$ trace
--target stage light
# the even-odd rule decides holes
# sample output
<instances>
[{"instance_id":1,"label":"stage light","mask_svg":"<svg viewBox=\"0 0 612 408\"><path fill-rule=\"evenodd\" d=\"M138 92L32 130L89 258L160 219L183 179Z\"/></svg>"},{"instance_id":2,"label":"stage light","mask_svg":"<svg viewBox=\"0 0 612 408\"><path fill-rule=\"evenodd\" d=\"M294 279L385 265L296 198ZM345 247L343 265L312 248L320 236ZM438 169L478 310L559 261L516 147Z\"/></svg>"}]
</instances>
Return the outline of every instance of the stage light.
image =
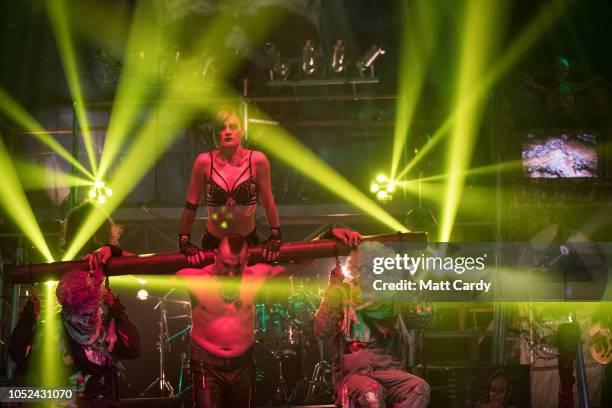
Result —
<instances>
[{"instance_id":1,"label":"stage light","mask_svg":"<svg viewBox=\"0 0 612 408\"><path fill-rule=\"evenodd\" d=\"M331 69L333 73L338 74L342 74L346 75L347 71L347 63L345 51L345 46L343 38L338 38L333 48L331 60Z\"/></svg>"},{"instance_id":2,"label":"stage light","mask_svg":"<svg viewBox=\"0 0 612 408\"><path fill-rule=\"evenodd\" d=\"M264 52L268 60L269 78L270 80L274 80L276 75L281 79L286 80L290 72L288 63L285 62L281 57L280 53L272 42L267 42L264 49Z\"/></svg>"},{"instance_id":3,"label":"stage light","mask_svg":"<svg viewBox=\"0 0 612 408\"><path fill-rule=\"evenodd\" d=\"M360 76L365 76L365 72L369 69L370 73L370 77L375 77L374 63L377 58L381 55L385 54L385 50L381 46L374 44L369 48L366 52L356 63L357 69Z\"/></svg>"},{"instance_id":4,"label":"stage light","mask_svg":"<svg viewBox=\"0 0 612 408\"><path fill-rule=\"evenodd\" d=\"M141 278L137 278L138 283L139 283L143 285L147 283L147 281L146 280Z\"/></svg>"},{"instance_id":5,"label":"stage light","mask_svg":"<svg viewBox=\"0 0 612 408\"><path fill-rule=\"evenodd\" d=\"M390 201L392 199L392 195L387 192L387 190L381 190L376 193L376 197L379 201L384 202Z\"/></svg>"},{"instance_id":6,"label":"stage light","mask_svg":"<svg viewBox=\"0 0 612 408\"><path fill-rule=\"evenodd\" d=\"M147 290L143 289L142 289L137 292L137 297L138 299L143 301L148 299L149 298L149 294Z\"/></svg>"},{"instance_id":7,"label":"stage light","mask_svg":"<svg viewBox=\"0 0 612 408\"><path fill-rule=\"evenodd\" d=\"M389 179L386 175L382 174L378 174L376 178L376 181L380 183L387 183Z\"/></svg>"},{"instance_id":8,"label":"stage light","mask_svg":"<svg viewBox=\"0 0 612 408\"><path fill-rule=\"evenodd\" d=\"M380 174L375 177L375 179L370 185L370 191L375 194L378 201L385 202L392 200L397 184L397 182L390 179L386 174Z\"/></svg>"},{"instance_id":9,"label":"stage light","mask_svg":"<svg viewBox=\"0 0 612 408\"><path fill-rule=\"evenodd\" d=\"M100 204L105 204L108 198L112 196L113 192L111 188L107 187L103 181L97 180L91 187L88 193L88 199L96 201Z\"/></svg>"},{"instance_id":10,"label":"stage light","mask_svg":"<svg viewBox=\"0 0 612 408\"><path fill-rule=\"evenodd\" d=\"M318 69L318 63L315 48L312 40L306 40L302 49L302 55L301 68L302 74L306 77L314 77Z\"/></svg>"}]
</instances>

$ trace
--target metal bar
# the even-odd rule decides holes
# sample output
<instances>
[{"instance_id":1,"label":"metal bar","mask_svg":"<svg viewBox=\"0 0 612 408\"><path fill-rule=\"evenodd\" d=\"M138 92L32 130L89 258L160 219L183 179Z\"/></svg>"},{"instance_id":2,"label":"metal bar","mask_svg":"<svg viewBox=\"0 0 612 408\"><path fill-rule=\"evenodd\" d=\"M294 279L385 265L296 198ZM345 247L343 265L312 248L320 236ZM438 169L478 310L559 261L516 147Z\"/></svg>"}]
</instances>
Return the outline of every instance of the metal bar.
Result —
<instances>
[{"instance_id":1,"label":"metal bar","mask_svg":"<svg viewBox=\"0 0 612 408\"><path fill-rule=\"evenodd\" d=\"M183 268L191 267L184 254L180 253L165 253L153 255L119 257L110 259L106 265L106 272L108 276L128 275L170 275ZM88 262L83 260L72 261L21 265L6 265L5 268L12 284L56 280L65 272L76 269L88 270ZM309 242L286 243L281 246L278 262L285 262L328 257L344 256L350 253L351 248L336 240L320 240ZM401 242L413 245L415 249L423 249L427 247L427 237L425 233L397 233L391 234L368 236L364 237L363 241L392 242ZM266 261L263 255L263 246L249 247L249 262L253 264ZM204 251L201 267L214 262L215 251Z\"/></svg>"},{"instance_id":2,"label":"metal bar","mask_svg":"<svg viewBox=\"0 0 612 408\"><path fill-rule=\"evenodd\" d=\"M256 97L248 98L250 102L277 103L317 101L351 101L374 100L394 100L399 97L396 95L338 95L316 96L299 96L260 97Z\"/></svg>"},{"instance_id":3,"label":"metal bar","mask_svg":"<svg viewBox=\"0 0 612 408\"><path fill-rule=\"evenodd\" d=\"M268 81L267 85L271 87L305 87L318 86L341 85L350 85L354 86L357 85L376 84L380 83L380 79L373 77L369 78L362 78L340 79L321 79L299 80L274 80Z\"/></svg>"}]
</instances>

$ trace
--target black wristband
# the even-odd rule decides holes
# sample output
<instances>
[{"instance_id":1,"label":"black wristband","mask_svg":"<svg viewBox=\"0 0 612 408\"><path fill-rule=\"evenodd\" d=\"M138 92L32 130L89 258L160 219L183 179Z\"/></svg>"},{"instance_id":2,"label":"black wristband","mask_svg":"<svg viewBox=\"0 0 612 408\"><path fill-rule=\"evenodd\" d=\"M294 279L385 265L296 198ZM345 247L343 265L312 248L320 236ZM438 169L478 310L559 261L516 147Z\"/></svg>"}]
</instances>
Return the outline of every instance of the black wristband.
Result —
<instances>
[{"instance_id":1,"label":"black wristband","mask_svg":"<svg viewBox=\"0 0 612 408\"><path fill-rule=\"evenodd\" d=\"M118 246L110 244L106 244L105 246L110 248L111 252L111 257L121 257L123 254L123 249Z\"/></svg>"},{"instance_id":2,"label":"black wristband","mask_svg":"<svg viewBox=\"0 0 612 408\"><path fill-rule=\"evenodd\" d=\"M198 205L197 203L195 204L188 201L185 203L185 207L187 210L196 211L197 211L198 207Z\"/></svg>"},{"instance_id":3,"label":"black wristband","mask_svg":"<svg viewBox=\"0 0 612 408\"><path fill-rule=\"evenodd\" d=\"M179 243L179 247L192 245L191 244L190 241L190 234L187 234L183 233L178 235Z\"/></svg>"},{"instance_id":4,"label":"black wristband","mask_svg":"<svg viewBox=\"0 0 612 408\"><path fill-rule=\"evenodd\" d=\"M280 227L273 227L275 228L270 228L270 235L269 239L282 240L282 236Z\"/></svg>"}]
</instances>

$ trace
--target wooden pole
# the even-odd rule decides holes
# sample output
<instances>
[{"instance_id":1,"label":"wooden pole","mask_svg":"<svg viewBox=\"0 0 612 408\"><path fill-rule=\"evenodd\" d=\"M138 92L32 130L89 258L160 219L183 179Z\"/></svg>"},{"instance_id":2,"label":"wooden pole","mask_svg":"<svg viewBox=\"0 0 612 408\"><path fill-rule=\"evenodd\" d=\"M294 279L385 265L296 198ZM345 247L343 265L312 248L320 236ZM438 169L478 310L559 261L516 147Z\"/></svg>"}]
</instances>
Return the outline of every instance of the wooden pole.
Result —
<instances>
[{"instance_id":1,"label":"wooden pole","mask_svg":"<svg viewBox=\"0 0 612 408\"><path fill-rule=\"evenodd\" d=\"M182 268L193 267L182 253L178 252L111 258L106 265L107 276L132 275L172 275ZM75 269L87 270L88 266L86 261L82 260L35 264L5 265L5 272L11 284L41 282L41 281L58 280L63 273ZM351 249L339 241L331 239L324 239L307 242L285 243L281 246L279 262L288 262L309 259L343 256L349 255ZM427 238L425 233L394 233L396 234L378 235L364 237L363 241L389 242L398 243L402 242L411 244L411 249L424 249L427 245ZM265 261L262 246L249 248L249 263L252 264ZM199 266L204 266L214 262L214 251L204 251L204 262Z\"/></svg>"}]
</instances>

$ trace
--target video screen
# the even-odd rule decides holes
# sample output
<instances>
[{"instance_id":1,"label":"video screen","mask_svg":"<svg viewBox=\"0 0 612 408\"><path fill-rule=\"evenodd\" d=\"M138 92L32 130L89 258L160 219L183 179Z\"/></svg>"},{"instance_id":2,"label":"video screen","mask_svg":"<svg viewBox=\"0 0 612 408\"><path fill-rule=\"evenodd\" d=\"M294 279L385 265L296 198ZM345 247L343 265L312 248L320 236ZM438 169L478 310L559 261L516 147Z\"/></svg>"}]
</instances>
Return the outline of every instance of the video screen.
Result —
<instances>
[{"instance_id":1,"label":"video screen","mask_svg":"<svg viewBox=\"0 0 612 408\"><path fill-rule=\"evenodd\" d=\"M522 153L523 173L530 178L590 178L597 177L597 154L596 147L597 137L594 132L556 130L558 131L547 131L527 132L524 138L522 146Z\"/></svg>"}]
</instances>

